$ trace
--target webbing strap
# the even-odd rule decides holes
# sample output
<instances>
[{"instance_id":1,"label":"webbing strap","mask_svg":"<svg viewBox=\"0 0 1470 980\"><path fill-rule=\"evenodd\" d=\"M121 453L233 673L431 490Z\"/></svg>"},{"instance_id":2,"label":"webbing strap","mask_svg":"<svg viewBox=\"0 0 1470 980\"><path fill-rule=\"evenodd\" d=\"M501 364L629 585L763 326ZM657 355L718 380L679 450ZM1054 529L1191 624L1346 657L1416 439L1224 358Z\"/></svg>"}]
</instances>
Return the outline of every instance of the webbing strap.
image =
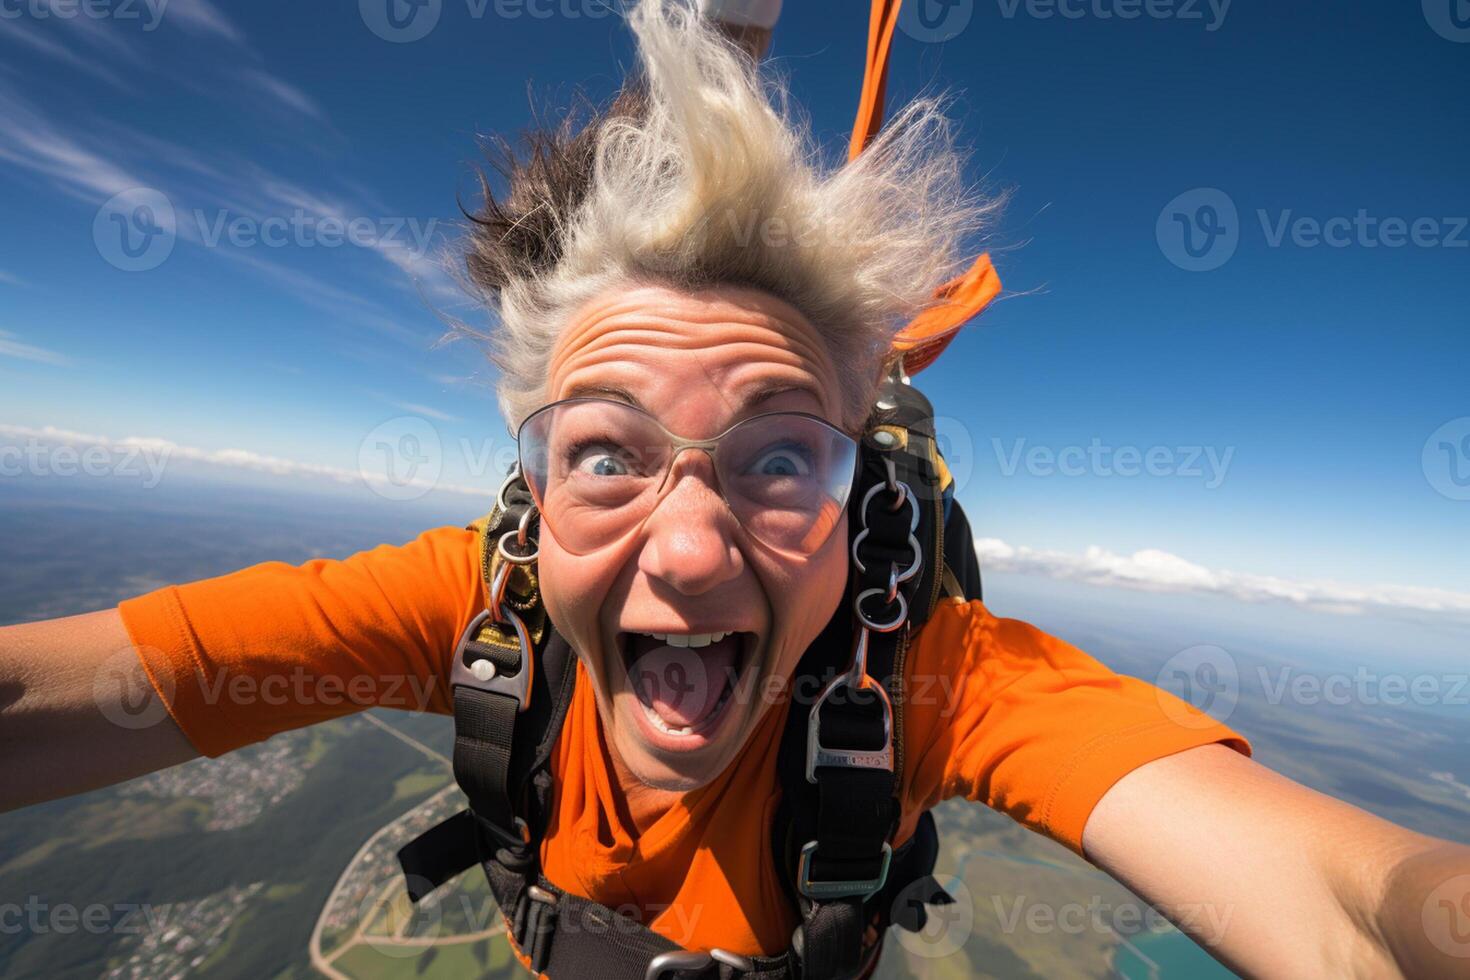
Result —
<instances>
[{"instance_id":1,"label":"webbing strap","mask_svg":"<svg viewBox=\"0 0 1470 980\"><path fill-rule=\"evenodd\" d=\"M535 971L554 978L596 977L600 980L683 980L711 978L722 980L794 980L807 975L796 970L790 953L772 957L741 957L715 950L712 954L692 953L631 918L608 907L562 891L542 876L518 873L491 861L485 865L488 883L507 922L510 936ZM659 961L665 972L654 973L652 967Z\"/></svg>"},{"instance_id":2,"label":"webbing strap","mask_svg":"<svg viewBox=\"0 0 1470 980\"><path fill-rule=\"evenodd\" d=\"M453 762L455 778L466 795L474 813L508 835L514 834L518 815L512 799L511 761L516 721L520 707L516 698L457 685L454 689L455 736Z\"/></svg>"},{"instance_id":3,"label":"webbing strap","mask_svg":"<svg viewBox=\"0 0 1470 980\"><path fill-rule=\"evenodd\" d=\"M1000 292L1001 283L988 254L981 254L966 272L941 286L935 293L936 304L915 317L897 336L892 346L894 352L902 357L904 368L911 375L916 374L935 360L963 325L983 311ZM855 159L880 131L884 119L887 81L892 44L903 0L872 0L864 78L849 148L849 159Z\"/></svg>"},{"instance_id":4,"label":"webbing strap","mask_svg":"<svg viewBox=\"0 0 1470 980\"><path fill-rule=\"evenodd\" d=\"M856 158L881 128L884 115L889 54L902 0L872 0L865 72L858 110L850 143L849 159Z\"/></svg>"},{"instance_id":5,"label":"webbing strap","mask_svg":"<svg viewBox=\"0 0 1470 980\"><path fill-rule=\"evenodd\" d=\"M812 905L806 912L800 929L802 980L847 980L860 974L867 959L862 941L868 922L861 899L846 899Z\"/></svg>"}]
</instances>

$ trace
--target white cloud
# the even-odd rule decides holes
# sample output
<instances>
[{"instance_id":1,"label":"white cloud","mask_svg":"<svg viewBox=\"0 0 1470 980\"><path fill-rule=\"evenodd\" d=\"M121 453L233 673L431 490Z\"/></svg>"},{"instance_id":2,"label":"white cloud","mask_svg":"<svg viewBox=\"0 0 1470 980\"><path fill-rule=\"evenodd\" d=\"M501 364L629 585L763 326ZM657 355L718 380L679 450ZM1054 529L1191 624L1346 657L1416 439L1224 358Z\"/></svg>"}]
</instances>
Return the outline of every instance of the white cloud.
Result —
<instances>
[{"instance_id":1,"label":"white cloud","mask_svg":"<svg viewBox=\"0 0 1470 980\"><path fill-rule=\"evenodd\" d=\"M243 34L210 0L170 0L164 16L195 35L214 35L237 44L245 42Z\"/></svg>"},{"instance_id":2,"label":"white cloud","mask_svg":"<svg viewBox=\"0 0 1470 980\"><path fill-rule=\"evenodd\" d=\"M392 404L401 410L411 414L446 422L462 422L461 418L421 404L415 403L393 402Z\"/></svg>"},{"instance_id":3,"label":"white cloud","mask_svg":"<svg viewBox=\"0 0 1470 980\"><path fill-rule=\"evenodd\" d=\"M976 538L976 547L984 568L1148 592L1222 595L1248 602L1283 602L1317 611L1351 615L1374 611L1396 611L1470 617L1470 594L1419 586L1361 585L1329 581L1298 581L1272 576L1210 569L1160 549L1145 549L1124 556L1094 546L1079 554L1014 546L994 538Z\"/></svg>"},{"instance_id":4,"label":"white cloud","mask_svg":"<svg viewBox=\"0 0 1470 980\"><path fill-rule=\"evenodd\" d=\"M325 121L325 114L321 107L309 96L299 88L278 77L257 69L245 69L240 75L250 84L263 91L276 101L288 108L318 121Z\"/></svg>"},{"instance_id":5,"label":"white cloud","mask_svg":"<svg viewBox=\"0 0 1470 980\"><path fill-rule=\"evenodd\" d=\"M78 432L53 426L33 427L0 423L0 438L17 439L33 439L43 443L82 446L97 445L115 453L137 452L164 465L176 460L264 473L284 477L323 479L342 484L366 483L370 486L390 486L397 493L407 486L482 498L493 497L493 489L422 480L392 481L387 475L362 469L349 469L288 459L237 448L211 450L185 446L159 437L130 436L119 439L106 436Z\"/></svg>"},{"instance_id":6,"label":"white cloud","mask_svg":"<svg viewBox=\"0 0 1470 980\"><path fill-rule=\"evenodd\" d=\"M9 357L58 366L67 366L72 362L65 355L16 340L15 335L6 331L0 331L0 357Z\"/></svg>"}]
</instances>

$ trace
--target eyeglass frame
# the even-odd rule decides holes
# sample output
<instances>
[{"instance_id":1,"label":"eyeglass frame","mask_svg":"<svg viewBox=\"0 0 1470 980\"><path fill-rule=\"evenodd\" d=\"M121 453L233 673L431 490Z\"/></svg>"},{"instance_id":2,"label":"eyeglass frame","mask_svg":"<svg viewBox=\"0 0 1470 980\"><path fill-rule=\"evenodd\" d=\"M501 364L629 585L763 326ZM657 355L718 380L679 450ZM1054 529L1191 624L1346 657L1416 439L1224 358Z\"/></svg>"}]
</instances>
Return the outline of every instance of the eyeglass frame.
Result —
<instances>
[{"instance_id":1,"label":"eyeglass frame","mask_svg":"<svg viewBox=\"0 0 1470 980\"><path fill-rule=\"evenodd\" d=\"M521 456L524 447L521 435L532 419L553 409L576 403L592 403L607 404L638 413L648 419L670 442L671 452L657 492L658 497L662 498L678 457L687 449L699 449L709 457L714 471L715 487L727 509L734 515L734 509L719 478L719 466L716 456L720 443L732 432L744 425L772 417L801 418L817 423L850 443L853 449L852 473L840 505L844 510L850 501L861 469L862 459L862 442L830 421L813 413L797 411L783 411L765 412L736 421L718 434L708 439L688 439L672 432L651 412L642 406L613 398L586 395L565 398L542 405L527 415L516 428L514 435L517 445L517 465L530 490L529 470ZM658 502L642 520L646 520L657 508Z\"/></svg>"}]
</instances>

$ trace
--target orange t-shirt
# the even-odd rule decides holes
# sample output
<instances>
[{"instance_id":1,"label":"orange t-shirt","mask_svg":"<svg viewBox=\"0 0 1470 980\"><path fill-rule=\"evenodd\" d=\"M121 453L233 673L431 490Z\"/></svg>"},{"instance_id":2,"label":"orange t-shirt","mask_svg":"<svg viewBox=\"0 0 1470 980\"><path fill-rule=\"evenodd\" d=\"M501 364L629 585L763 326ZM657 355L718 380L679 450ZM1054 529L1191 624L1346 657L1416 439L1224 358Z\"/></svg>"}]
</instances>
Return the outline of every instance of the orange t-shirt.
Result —
<instances>
[{"instance_id":1,"label":"orange t-shirt","mask_svg":"<svg viewBox=\"0 0 1470 980\"><path fill-rule=\"evenodd\" d=\"M443 527L400 547L381 546L342 561L314 560L298 567L275 562L128 600L118 607L146 670L177 723L199 752L213 757L293 728L377 706L451 713L446 671L456 640L484 604L476 535L468 530ZM1117 674L1075 648L1019 621L996 619L979 601L945 600L910 645L902 794L904 818L896 842L907 840L921 811L955 796L983 802L1080 853L1083 828L1094 805L1119 778L1147 762L1202 744L1222 742L1249 754L1245 739L1153 685ZM784 711L770 710L735 761L709 784L686 795L641 835L620 818L622 792L610 767L590 682L582 672L552 764L554 812L543 848L544 873L559 887L615 908L639 910L648 926L685 948L774 955L785 950L797 921L770 859L771 824L780 794L775 769Z\"/></svg>"}]
</instances>

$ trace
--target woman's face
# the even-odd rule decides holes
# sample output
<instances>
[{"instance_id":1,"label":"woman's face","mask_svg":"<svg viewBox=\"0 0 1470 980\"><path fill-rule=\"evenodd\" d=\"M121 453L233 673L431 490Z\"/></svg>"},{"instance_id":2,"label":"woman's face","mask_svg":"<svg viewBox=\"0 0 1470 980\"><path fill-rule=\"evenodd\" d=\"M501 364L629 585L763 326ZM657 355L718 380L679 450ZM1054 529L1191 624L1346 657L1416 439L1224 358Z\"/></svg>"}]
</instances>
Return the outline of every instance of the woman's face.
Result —
<instances>
[{"instance_id":1,"label":"woman's face","mask_svg":"<svg viewBox=\"0 0 1470 980\"><path fill-rule=\"evenodd\" d=\"M624 767L642 782L660 790L686 791L707 783L731 762L840 601L846 578L846 517L816 550L803 558L771 550L748 538L720 495L709 455L690 449L677 456L663 493L649 518L618 541L588 553L573 554L544 519L540 540L539 577L549 615L588 668L608 741ZM549 399L590 396L628 402L649 412L671 433L687 439L711 439L747 417L770 412L805 412L838 424L841 400L837 373L819 334L797 311L765 293L724 286L689 294L652 286L611 291L583 308L559 340L550 364Z\"/></svg>"}]
</instances>

